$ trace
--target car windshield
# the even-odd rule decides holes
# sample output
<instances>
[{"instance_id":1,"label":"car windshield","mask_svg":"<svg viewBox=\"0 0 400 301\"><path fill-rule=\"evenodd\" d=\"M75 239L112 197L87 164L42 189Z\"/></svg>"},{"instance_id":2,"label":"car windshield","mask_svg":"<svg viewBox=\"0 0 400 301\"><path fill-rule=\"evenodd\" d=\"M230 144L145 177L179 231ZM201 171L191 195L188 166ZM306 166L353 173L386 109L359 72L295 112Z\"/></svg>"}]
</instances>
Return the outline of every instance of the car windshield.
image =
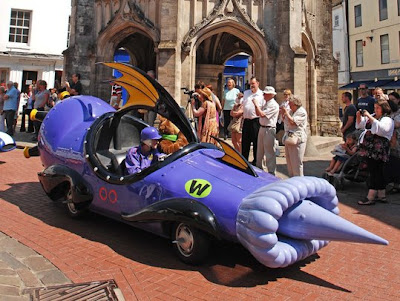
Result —
<instances>
[{"instance_id":1,"label":"car windshield","mask_svg":"<svg viewBox=\"0 0 400 301\"><path fill-rule=\"evenodd\" d=\"M90 164L98 176L110 182L121 184L129 182L133 182L147 175L157 169L171 162L184 155L197 149L205 148L205 145L197 143L189 143L186 141L183 145L168 153L168 156L163 158L163 161L152 165L148 168L137 174L127 175L125 164L126 155L130 148L140 145L140 134L143 129L148 126L142 119L138 118L137 111L132 110L127 112L111 112L103 115L94 123L88 133L86 148L85 150ZM173 140L177 139L178 133L172 133L168 138ZM160 127L159 119L157 119L155 125L156 129Z\"/></svg>"}]
</instances>

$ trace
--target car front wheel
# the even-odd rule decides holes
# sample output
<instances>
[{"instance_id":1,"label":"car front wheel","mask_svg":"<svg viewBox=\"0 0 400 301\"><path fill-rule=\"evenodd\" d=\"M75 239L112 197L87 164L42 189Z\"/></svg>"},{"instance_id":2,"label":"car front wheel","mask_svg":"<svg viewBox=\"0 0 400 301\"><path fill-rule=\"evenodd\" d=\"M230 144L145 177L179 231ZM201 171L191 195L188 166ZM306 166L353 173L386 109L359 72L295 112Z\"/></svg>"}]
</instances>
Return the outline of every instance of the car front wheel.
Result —
<instances>
[{"instance_id":1,"label":"car front wheel","mask_svg":"<svg viewBox=\"0 0 400 301\"><path fill-rule=\"evenodd\" d=\"M208 254L210 245L210 241L207 235L203 232L191 226L184 223L178 223L173 232L173 239L174 247L176 251L179 258L185 263L195 265L201 263L205 259Z\"/></svg>"},{"instance_id":2,"label":"car front wheel","mask_svg":"<svg viewBox=\"0 0 400 301\"><path fill-rule=\"evenodd\" d=\"M70 189L67 194L66 197L66 207L69 215L74 218L79 218L87 214L88 210L88 204L84 203L81 203L77 204L73 202L72 193L71 189Z\"/></svg>"}]
</instances>

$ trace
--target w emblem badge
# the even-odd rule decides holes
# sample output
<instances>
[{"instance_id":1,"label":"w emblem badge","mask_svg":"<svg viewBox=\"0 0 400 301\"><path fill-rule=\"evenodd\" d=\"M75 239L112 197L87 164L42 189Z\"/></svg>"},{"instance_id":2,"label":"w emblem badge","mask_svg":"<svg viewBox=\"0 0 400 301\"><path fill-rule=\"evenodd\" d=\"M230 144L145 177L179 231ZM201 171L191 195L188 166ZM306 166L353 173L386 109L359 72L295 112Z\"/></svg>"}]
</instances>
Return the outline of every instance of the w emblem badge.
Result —
<instances>
[{"instance_id":1,"label":"w emblem badge","mask_svg":"<svg viewBox=\"0 0 400 301\"><path fill-rule=\"evenodd\" d=\"M186 192L191 196L195 198L202 198L207 197L210 193L212 189L212 187L211 183L205 180L201 179L193 179L186 182L185 187Z\"/></svg>"}]
</instances>

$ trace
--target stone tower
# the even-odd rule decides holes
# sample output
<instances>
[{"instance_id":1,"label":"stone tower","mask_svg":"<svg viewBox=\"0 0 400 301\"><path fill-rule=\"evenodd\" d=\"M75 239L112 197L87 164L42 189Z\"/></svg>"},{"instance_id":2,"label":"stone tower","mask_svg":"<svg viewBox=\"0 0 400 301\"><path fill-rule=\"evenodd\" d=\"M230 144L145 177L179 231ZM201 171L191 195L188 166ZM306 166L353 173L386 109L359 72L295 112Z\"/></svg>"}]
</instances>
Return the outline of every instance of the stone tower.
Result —
<instances>
[{"instance_id":1,"label":"stone tower","mask_svg":"<svg viewBox=\"0 0 400 301\"><path fill-rule=\"evenodd\" d=\"M254 75L260 80L260 86L273 85L278 92L278 101L283 90L289 88L303 99L303 104L308 112L311 134L336 134L339 128L337 94L337 74L332 52L331 0L72 0L71 31L70 46L65 52L65 70L68 76L76 71L82 75L82 83L88 93L105 99L109 99L110 87L103 82L111 77L111 70L96 63L104 61L112 61L115 51L122 47L129 53L130 63L144 70L155 70L159 81L179 103L185 104L186 98L180 89L184 87L193 87L197 79L214 85L218 95L222 94L222 75L224 64L230 57L243 52L251 55Z\"/></svg>"}]
</instances>

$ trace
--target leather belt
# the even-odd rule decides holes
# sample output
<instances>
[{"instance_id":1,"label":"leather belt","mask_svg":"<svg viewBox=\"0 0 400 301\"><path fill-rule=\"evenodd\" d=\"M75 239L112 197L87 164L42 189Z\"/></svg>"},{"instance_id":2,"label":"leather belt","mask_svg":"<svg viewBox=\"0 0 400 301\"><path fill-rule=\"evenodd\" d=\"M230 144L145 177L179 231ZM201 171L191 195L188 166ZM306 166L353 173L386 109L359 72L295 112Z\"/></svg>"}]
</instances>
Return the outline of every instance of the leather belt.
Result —
<instances>
[{"instance_id":1,"label":"leather belt","mask_svg":"<svg viewBox=\"0 0 400 301\"><path fill-rule=\"evenodd\" d=\"M266 128L275 128L275 126L268 126L260 125L261 127Z\"/></svg>"}]
</instances>

